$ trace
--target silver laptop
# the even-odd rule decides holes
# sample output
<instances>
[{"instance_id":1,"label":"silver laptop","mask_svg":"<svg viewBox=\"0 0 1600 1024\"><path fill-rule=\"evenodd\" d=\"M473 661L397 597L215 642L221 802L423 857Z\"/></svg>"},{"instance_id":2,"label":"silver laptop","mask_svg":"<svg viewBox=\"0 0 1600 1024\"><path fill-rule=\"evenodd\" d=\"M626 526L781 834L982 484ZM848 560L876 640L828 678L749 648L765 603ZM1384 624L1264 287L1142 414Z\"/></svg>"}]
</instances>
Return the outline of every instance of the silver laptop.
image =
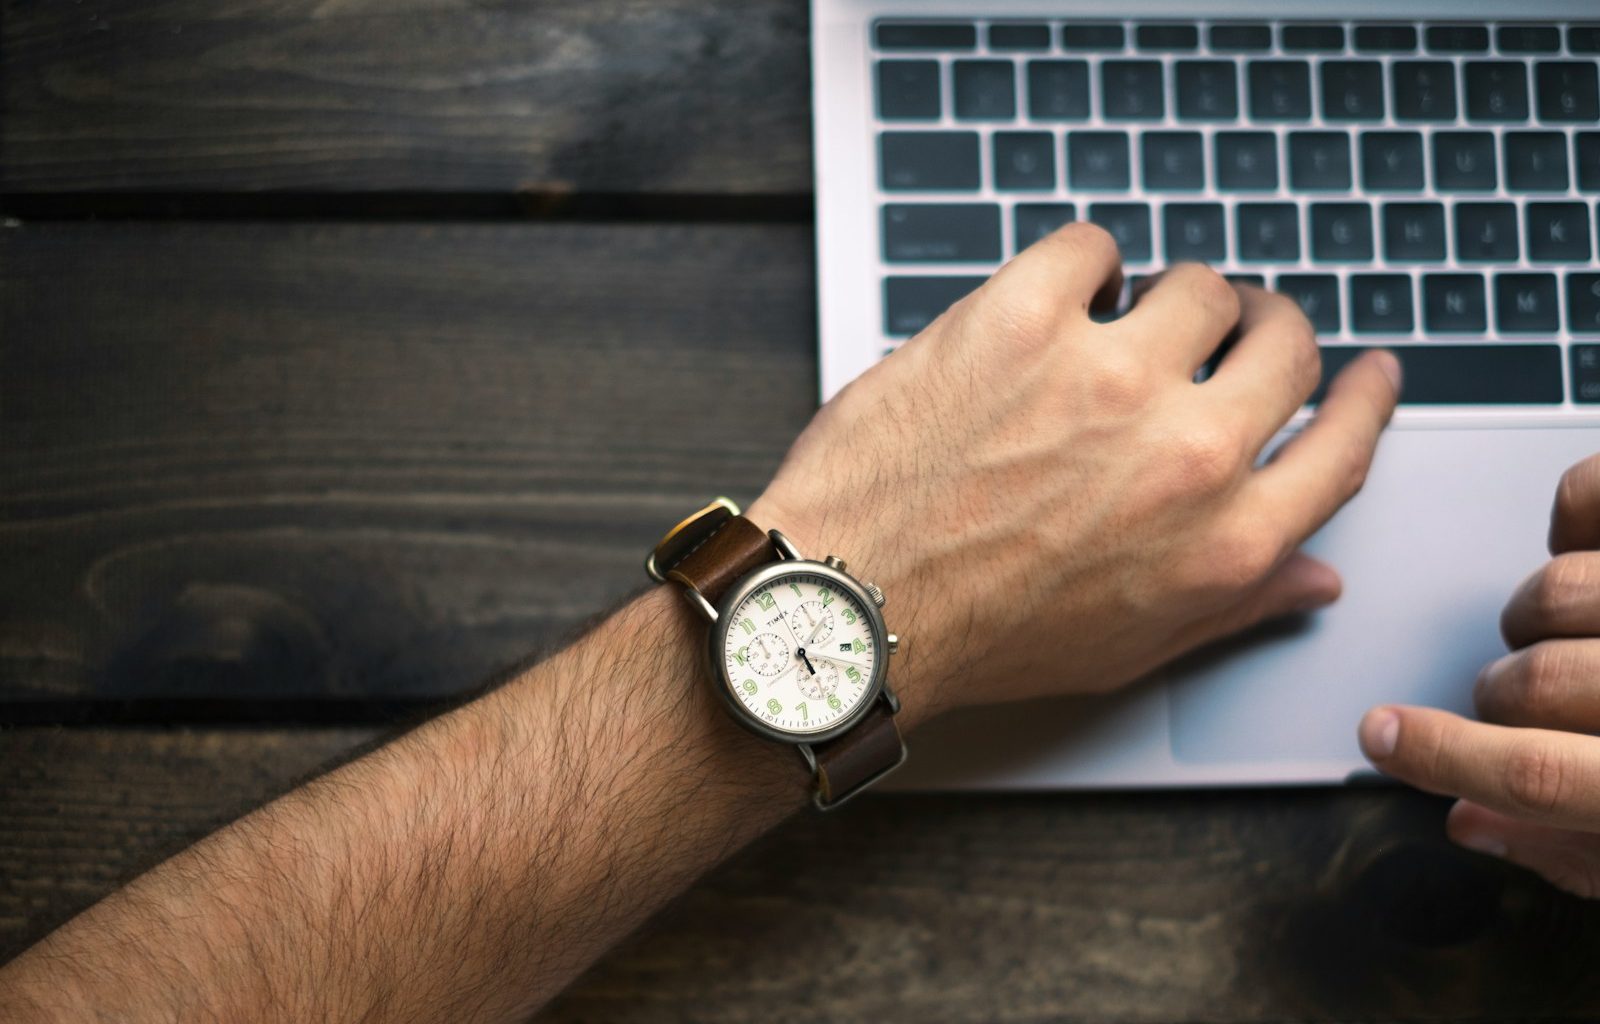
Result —
<instances>
[{"instance_id":1,"label":"silver laptop","mask_svg":"<svg viewBox=\"0 0 1600 1024\"><path fill-rule=\"evenodd\" d=\"M1403 701L1467 711L1477 669L1502 651L1497 614L1515 584L1542 561L1550 500L1561 469L1600 448L1600 84L1600 5L1594 0L1530 0L1508 22L1503 2L1392 0L1094 4L1072 0L813 0L822 387L824 399L914 333L1020 249L1068 219L1093 219L1117 235L1131 276L1195 259L1295 296L1318 327L1329 372L1367 345L1393 346L1406 365L1406 397L1362 495L1309 544L1346 578L1342 602L1309 620L1204 653L1117 698L997 708L928 726L897 785L918 788L1040 788L1342 782L1366 769L1355 739L1357 719L1373 703Z\"/></svg>"}]
</instances>

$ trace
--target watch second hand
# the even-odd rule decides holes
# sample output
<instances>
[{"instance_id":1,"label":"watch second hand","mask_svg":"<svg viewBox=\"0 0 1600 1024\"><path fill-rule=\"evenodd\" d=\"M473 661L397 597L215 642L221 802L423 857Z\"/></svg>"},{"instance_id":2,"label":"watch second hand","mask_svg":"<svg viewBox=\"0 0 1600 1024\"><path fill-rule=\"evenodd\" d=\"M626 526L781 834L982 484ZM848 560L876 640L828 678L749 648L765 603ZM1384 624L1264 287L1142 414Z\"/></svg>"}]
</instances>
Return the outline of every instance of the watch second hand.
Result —
<instances>
[{"instance_id":1,"label":"watch second hand","mask_svg":"<svg viewBox=\"0 0 1600 1024\"><path fill-rule=\"evenodd\" d=\"M819 660L831 661L837 664L851 665L856 667L865 669L870 668L863 663L847 659L840 658L830 654L817 653L816 656Z\"/></svg>"}]
</instances>

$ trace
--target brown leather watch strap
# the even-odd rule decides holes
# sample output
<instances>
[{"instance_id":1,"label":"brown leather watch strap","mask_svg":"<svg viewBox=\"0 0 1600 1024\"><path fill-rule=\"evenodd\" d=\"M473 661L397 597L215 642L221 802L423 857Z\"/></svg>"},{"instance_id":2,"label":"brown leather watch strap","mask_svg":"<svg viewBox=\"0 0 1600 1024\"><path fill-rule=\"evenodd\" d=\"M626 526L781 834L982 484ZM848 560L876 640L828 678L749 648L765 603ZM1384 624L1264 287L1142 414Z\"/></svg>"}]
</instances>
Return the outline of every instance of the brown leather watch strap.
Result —
<instances>
[{"instance_id":1,"label":"brown leather watch strap","mask_svg":"<svg viewBox=\"0 0 1600 1024\"><path fill-rule=\"evenodd\" d=\"M889 703L880 698L860 721L844 735L832 740L812 745L812 753L816 761L816 804L823 808L836 805L899 766L906 758L906 749Z\"/></svg>"},{"instance_id":2,"label":"brown leather watch strap","mask_svg":"<svg viewBox=\"0 0 1600 1024\"><path fill-rule=\"evenodd\" d=\"M779 555L767 533L741 515L727 519L702 541L672 564L660 566L666 577L695 589L713 606L733 583L759 566L778 559Z\"/></svg>"}]
</instances>

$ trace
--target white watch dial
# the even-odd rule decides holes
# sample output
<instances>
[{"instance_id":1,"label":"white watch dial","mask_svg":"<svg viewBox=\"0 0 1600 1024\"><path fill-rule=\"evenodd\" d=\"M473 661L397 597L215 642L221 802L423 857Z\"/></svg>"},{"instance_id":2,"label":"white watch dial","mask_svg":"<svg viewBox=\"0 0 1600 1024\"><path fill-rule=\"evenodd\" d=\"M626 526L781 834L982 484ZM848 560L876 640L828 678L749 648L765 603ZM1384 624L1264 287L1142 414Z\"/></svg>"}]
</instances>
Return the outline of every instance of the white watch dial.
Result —
<instances>
[{"instance_id":1,"label":"white watch dial","mask_svg":"<svg viewBox=\"0 0 1600 1024\"><path fill-rule=\"evenodd\" d=\"M822 732L846 720L867 697L879 654L869 615L857 598L831 578L799 570L770 580L752 592L716 624L724 633L725 670L736 698L751 715L771 728L800 735Z\"/></svg>"}]
</instances>

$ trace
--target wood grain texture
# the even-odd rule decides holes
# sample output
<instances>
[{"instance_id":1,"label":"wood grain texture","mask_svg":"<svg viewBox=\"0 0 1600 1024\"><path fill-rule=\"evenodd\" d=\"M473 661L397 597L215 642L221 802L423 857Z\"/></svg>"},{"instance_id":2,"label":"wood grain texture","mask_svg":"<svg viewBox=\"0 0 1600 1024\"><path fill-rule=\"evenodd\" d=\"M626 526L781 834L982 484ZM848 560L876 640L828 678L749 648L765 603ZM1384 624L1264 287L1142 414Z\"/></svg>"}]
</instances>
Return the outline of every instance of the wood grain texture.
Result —
<instances>
[{"instance_id":1,"label":"wood grain texture","mask_svg":"<svg viewBox=\"0 0 1600 1024\"><path fill-rule=\"evenodd\" d=\"M707 196L803 194L811 189L806 0L758 0L721 4L690 0L332 0L108 0L90 5L3 0L0 21L0 193L146 192L197 193L282 191L525 194L545 206L572 192Z\"/></svg>"},{"instance_id":2,"label":"wood grain texture","mask_svg":"<svg viewBox=\"0 0 1600 1024\"><path fill-rule=\"evenodd\" d=\"M816 406L812 241L803 227L526 225L519 226L114 225L24 226L0 233L0 612L0 702L142 698L425 698L462 692L500 667L550 643L644 582L641 557L666 526L716 492L752 499Z\"/></svg>"},{"instance_id":3,"label":"wood grain texture","mask_svg":"<svg viewBox=\"0 0 1600 1024\"><path fill-rule=\"evenodd\" d=\"M544 1021L975 1021L1593 1020L1600 1012L1600 979L1592 969L1600 907L1567 898L1529 876L1455 850L1441 839L1442 802L1395 790L990 796L874 796L831 815L805 814L722 866L579 982L544 1015ZM363 730L20 730L0 731L0 958L7 957L144 866L372 736Z\"/></svg>"}]
</instances>

